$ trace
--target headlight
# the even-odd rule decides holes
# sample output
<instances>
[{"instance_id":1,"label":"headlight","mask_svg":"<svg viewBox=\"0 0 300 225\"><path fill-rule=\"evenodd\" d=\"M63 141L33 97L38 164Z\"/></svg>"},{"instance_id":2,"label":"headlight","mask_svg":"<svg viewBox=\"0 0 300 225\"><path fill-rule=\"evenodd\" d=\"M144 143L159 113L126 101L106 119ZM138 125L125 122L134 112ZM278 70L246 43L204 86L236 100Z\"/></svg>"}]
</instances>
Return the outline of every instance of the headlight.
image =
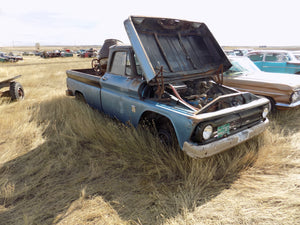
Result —
<instances>
[{"instance_id":1,"label":"headlight","mask_svg":"<svg viewBox=\"0 0 300 225\"><path fill-rule=\"evenodd\" d=\"M300 100L300 95L299 91L295 91L291 96L291 102L293 103L299 100Z\"/></svg>"},{"instance_id":2,"label":"headlight","mask_svg":"<svg viewBox=\"0 0 300 225\"><path fill-rule=\"evenodd\" d=\"M262 117L265 118L266 118L269 112L269 108L267 107L265 107L262 113Z\"/></svg>"},{"instance_id":3,"label":"headlight","mask_svg":"<svg viewBox=\"0 0 300 225\"><path fill-rule=\"evenodd\" d=\"M211 136L213 132L213 127L210 125L206 125L208 126L204 127L202 135L204 140L208 140Z\"/></svg>"}]
</instances>

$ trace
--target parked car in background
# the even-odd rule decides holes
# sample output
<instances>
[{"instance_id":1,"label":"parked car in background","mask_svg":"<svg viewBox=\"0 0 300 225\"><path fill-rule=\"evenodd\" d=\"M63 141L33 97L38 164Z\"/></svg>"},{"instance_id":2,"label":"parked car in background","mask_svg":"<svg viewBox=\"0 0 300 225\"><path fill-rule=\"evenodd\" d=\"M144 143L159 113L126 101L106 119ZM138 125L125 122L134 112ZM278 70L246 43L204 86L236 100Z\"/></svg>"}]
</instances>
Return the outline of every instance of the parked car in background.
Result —
<instances>
[{"instance_id":1,"label":"parked car in background","mask_svg":"<svg viewBox=\"0 0 300 225\"><path fill-rule=\"evenodd\" d=\"M79 56L82 58L89 58L96 57L97 55L97 50L96 50L92 48L87 50L86 50L80 53Z\"/></svg>"},{"instance_id":2,"label":"parked car in background","mask_svg":"<svg viewBox=\"0 0 300 225\"><path fill-rule=\"evenodd\" d=\"M300 62L295 56L292 51L278 50L261 50L257 51L253 51L249 52L246 56L252 61L254 62L257 67L261 70L266 72L285 73L296 74L300 74Z\"/></svg>"},{"instance_id":3,"label":"parked car in background","mask_svg":"<svg viewBox=\"0 0 300 225\"><path fill-rule=\"evenodd\" d=\"M231 50L224 50L224 51L226 55L237 56L244 56L252 50L250 49L235 49Z\"/></svg>"},{"instance_id":4,"label":"parked car in background","mask_svg":"<svg viewBox=\"0 0 300 225\"><path fill-rule=\"evenodd\" d=\"M23 57L18 55L17 56L12 53L12 52L8 54L1 52L0 53L0 61L3 62L16 62L20 60L23 60Z\"/></svg>"},{"instance_id":5,"label":"parked car in background","mask_svg":"<svg viewBox=\"0 0 300 225\"><path fill-rule=\"evenodd\" d=\"M79 50L78 49L76 53L79 58L84 52L85 54L86 50L82 49Z\"/></svg>"},{"instance_id":6,"label":"parked car in background","mask_svg":"<svg viewBox=\"0 0 300 225\"><path fill-rule=\"evenodd\" d=\"M8 55L8 56L10 60L10 61L15 62L21 60L23 60L23 57L19 55L14 55L14 53L10 52Z\"/></svg>"},{"instance_id":7,"label":"parked car in background","mask_svg":"<svg viewBox=\"0 0 300 225\"><path fill-rule=\"evenodd\" d=\"M236 49L232 50L235 52L235 55L240 56L244 56L250 52L252 50L250 49Z\"/></svg>"},{"instance_id":8,"label":"parked car in background","mask_svg":"<svg viewBox=\"0 0 300 225\"><path fill-rule=\"evenodd\" d=\"M0 62L8 62L9 60L9 58L4 54L6 53L0 52Z\"/></svg>"},{"instance_id":9,"label":"parked car in background","mask_svg":"<svg viewBox=\"0 0 300 225\"><path fill-rule=\"evenodd\" d=\"M300 76L296 76L291 74L281 73L270 73L261 71L253 62L246 57L229 57L232 67L227 71L223 75L223 83L228 86L235 88L242 91L250 92L254 94L266 97L270 100L273 109L287 109L294 108L300 106Z\"/></svg>"},{"instance_id":10,"label":"parked car in background","mask_svg":"<svg viewBox=\"0 0 300 225\"><path fill-rule=\"evenodd\" d=\"M225 54L228 56L236 56L236 52L235 54L234 50L224 50Z\"/></svg>"},{"instance_id":11,"label":"parked car in background","mask_svg":"<svg viewBox=\"0 0 300 225\"><path fill-rule=\"evenodd\" d=\"M61 51L57 50L53 50L55 51L45 51L39 56L43 58L48 58L61 57Z\"/></svg>"},{"instance_id":12,"label":"parked car in background","mask_svg":"<svg viewBox=\"0 0 300 225\"><path fill-rule=\"evenodd\" d=\"M73 57L73 53L70 51L65 50L61 51L61 57Z\"/></svg>"},{"instance_id":13,"label":"parked car in background","mask_svg":"<svg viewBox=\"0 0 300 225\"><path fill-rule=\"evenodd\" d=\"M22 55L25 56L34 56L36 54L33 52L23 52Z\"/></svg>"},{"instance_id":14,"label":"parked car in background","mask_svg":"<svg viewBox=\"0 0 300 225\"><path fill-rule=\"evenodd\" d=\"M293 51L293 54L297 60L300 60L300 51Z\"/></svg>"}]
</instances>

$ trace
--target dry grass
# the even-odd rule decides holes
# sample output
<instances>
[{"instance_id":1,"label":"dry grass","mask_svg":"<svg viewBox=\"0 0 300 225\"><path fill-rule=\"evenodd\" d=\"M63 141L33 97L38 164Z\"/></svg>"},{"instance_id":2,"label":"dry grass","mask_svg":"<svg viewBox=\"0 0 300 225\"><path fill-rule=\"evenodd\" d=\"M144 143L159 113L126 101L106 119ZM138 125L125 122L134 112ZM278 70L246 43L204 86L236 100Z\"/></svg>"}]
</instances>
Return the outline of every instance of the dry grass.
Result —
<instances>
[{"instance_id":1,"label":"dry grass","mask_svg":"<svg viewBox=\"0 0 300 225\"><path fill-rule=\"evenodd\" d=\"M271 116L271 125L264 134L231 150L207 159L192 159L181 153L167 152L155 139L145 131L132 129L112 120L70 97L65 96L65 70L73 68L86 68L90 66L90 59L67 58L63 59L41 59L37 57L27 57L24 61L17 64L0 64L0 79L20 74L24 75L20 80L26 92L26 99L19 102L11 102L6 98L0 100L0 224L173 224L300 224L300 129L300 112L296 110L288 112L281 112Z\"/></svg>"}]
</instances>

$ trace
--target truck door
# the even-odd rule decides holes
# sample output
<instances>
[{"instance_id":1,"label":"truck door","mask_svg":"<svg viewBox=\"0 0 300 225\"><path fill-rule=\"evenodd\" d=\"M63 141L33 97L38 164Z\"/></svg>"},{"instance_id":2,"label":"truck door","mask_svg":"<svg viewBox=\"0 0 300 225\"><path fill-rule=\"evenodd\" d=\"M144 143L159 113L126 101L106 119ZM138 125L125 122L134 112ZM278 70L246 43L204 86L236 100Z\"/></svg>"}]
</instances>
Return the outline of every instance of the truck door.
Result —
<instances>
[{"instance_id":1,"label":"truck door","mask_svg":"<svg viewBox=\"0 0 300 225\"><path fill-rule=\"evenodd\" d=\"M132 82L136 79L132 79L133 75L136 74L136 69L134 66L132 54L133 53L129 50L125 51L117 51L112 54L112 58L110 67L104 76L100 79L101 89L101 96L102 108L105 113L109 115L118 119L123 122L129 121L132 116L131 113L135 113L135 110L132 110L133 102L137 102L137 98L135 98L134 94L131 88ZM138 94L136 92L136 97Z\"/></svg>"}]
</instances>

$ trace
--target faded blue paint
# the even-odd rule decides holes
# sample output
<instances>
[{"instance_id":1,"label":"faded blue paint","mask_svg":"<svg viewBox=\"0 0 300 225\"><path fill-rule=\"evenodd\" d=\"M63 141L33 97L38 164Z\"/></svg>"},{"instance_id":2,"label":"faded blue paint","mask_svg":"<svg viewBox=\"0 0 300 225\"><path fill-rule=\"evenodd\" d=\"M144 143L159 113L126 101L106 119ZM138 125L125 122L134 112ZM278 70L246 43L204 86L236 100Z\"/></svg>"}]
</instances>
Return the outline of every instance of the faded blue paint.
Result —
<instances>
[{"instance_id":1,"label":"faded blue paint","mask_svg":"<svg viewBox=\"0 0 300 225\"><path fill-rule=\"evenodd\" d=\"M178 138L179 146L183 146L184 141L188 140L194 128L197 124L193 124L191 118L196 112L179 106L170 106L147 99L141 100L137 91L142 84L142 80L128 79L127 77L106 73L100 81L101 87L101 102L103 111L107 114L117 118L123 123L130 122L133 126L137 127L140 121L142 114L146 112L154 112L168 118L172 123ZM132 89L136 89L136 91L132 93Z\"/></svg>"},{"instance_id":2,"label":"faded blue paint","mask_svg":"<svg viewBox=\"0 0 300 225\"><path fill-rule=\"evenodd\" d=\"M135 51L135 52L140 63L145 74L145 75L147 82L151 81L155 76L156 74L152 66L144 48L136 31L132 23L131 18L125 20L124 23L127 34Z\"/></svg>"},{"instance_id":3,"label":"faded blue paint","mask_svg":"<svg viewBox=\"0 0 300 225\"><path fill-rule=\"evenodd\" d=\"M75 95L76 93L74 92L79 92L83 95L86 102L94 108L98 109L98 110L102 111L102 106L100 96L100 91L99 87L97 87L78 81L71 78L67 78L67 86L69 90L73 90L73 94Z\"/></svg>"}]
</instances>

